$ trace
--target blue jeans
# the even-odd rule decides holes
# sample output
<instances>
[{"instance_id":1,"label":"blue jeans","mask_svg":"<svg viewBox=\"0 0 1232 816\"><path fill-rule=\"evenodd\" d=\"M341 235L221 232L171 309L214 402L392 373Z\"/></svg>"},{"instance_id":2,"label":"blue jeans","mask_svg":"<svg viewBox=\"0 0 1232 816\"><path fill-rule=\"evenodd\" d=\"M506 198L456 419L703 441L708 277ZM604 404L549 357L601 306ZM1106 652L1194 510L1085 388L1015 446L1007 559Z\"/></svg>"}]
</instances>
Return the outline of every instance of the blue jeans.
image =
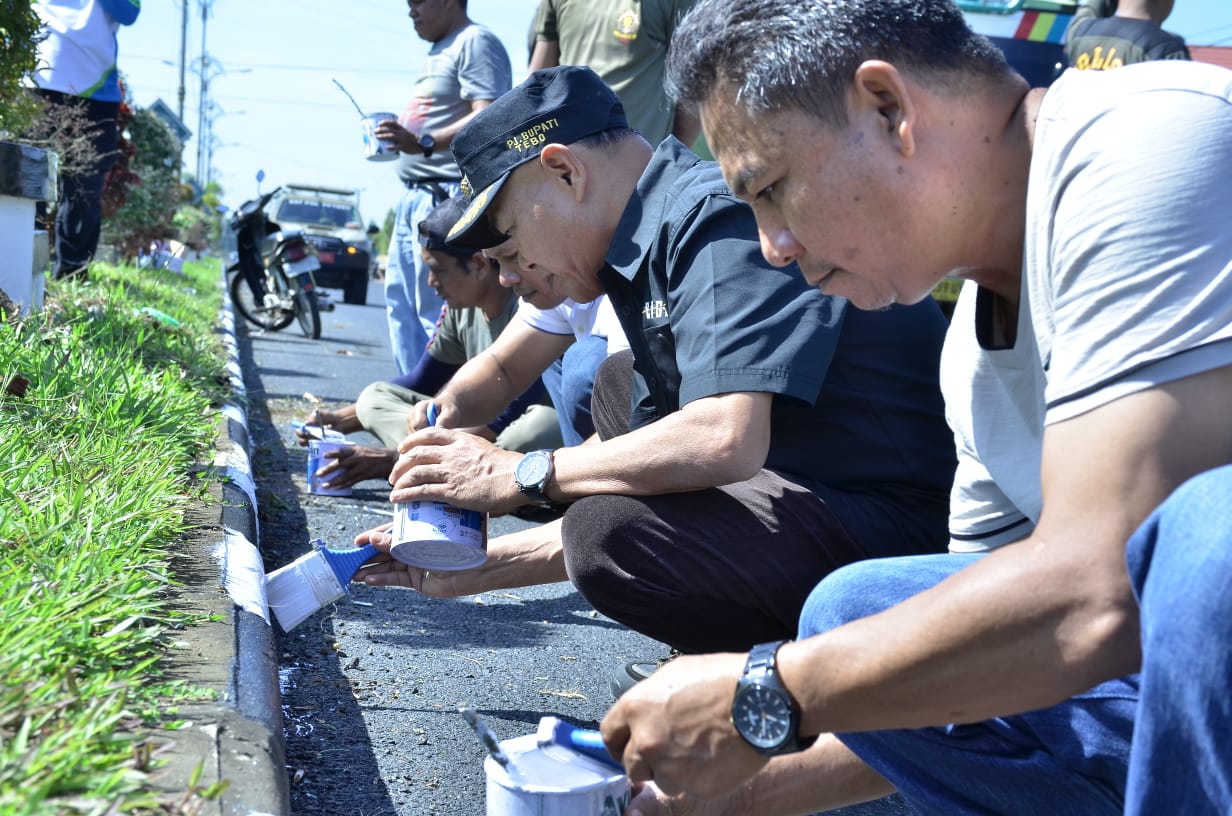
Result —
<instances>
[{"instance_id":1,"label":"blue jeans","mask_svg":"<svg viewBox=\"0 0 1232 816\"><path fill-rule=\"evenodd\" d=\"M1232 712L1228 694L1232 671L1232 596L1225 587L1232 570L1232 466L1204 473L1181 486L1144 524L1127 543L1128 571L1140 605L1143 657L1142 674L1107 682L1049 709L970 725L838 735L847 746L892 782L919 814L1046 814L1056 816L1099 814L1224 814L1232 812ZM933 585L981 556L954 554L873 560L848 566L824 579L810 597L801 616L801 638L880 611Z\"/></svg>"},{"instance_id":2,"label":"blue jeans","mask_svg":"<svg viewBox=\"0 0 1232 816\"><path fill-rule=\"evenodd\" d=\"M429 187L407 187L398 204L388 256L385 280L385 294L392 355L399 376L409 373L419 360L433 335L444 303L427 282L428 270L422 258L418 232L419 223L432 211L438 201ZM449 195L457 194L460 183L444 181L437 184Z\"/></svg>"},{"instance_id":3,"label":"blue jeans","mask_svg":"<svg viewBox=\"0 0 1232 816\"><path fill-rule=\"evenodd\" d=\"M607 338L592 335L578 340L567 349L565 353L544 372L541 378L555 408L565 446L578 445L595 432L591 411L591 397L598 367L607 358Z\"/></svg>"},{"instance_id":4,"label":"blue jeans","mask_svg":"<svg viewBox=\"0 0 1232 816\"><path fill-rule=\"evenodd\" d=\"M1140 608L1142 652L1141 697L1133 739L1125 813L1130 815L1167 813L1204 815L1232 813L1232 606L1227 578L1232 574L1232 466L1225 466L1194 477L1179 488L1143 525L1128 542L1127 563Z\"/></svg>"}]
</instances>

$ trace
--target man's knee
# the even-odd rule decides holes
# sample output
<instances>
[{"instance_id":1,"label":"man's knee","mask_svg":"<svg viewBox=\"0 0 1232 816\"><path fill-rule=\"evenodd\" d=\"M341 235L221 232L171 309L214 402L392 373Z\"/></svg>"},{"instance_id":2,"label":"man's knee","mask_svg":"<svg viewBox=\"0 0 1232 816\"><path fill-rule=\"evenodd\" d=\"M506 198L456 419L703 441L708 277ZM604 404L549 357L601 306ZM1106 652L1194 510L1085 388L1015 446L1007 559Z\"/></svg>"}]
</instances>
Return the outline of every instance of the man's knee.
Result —
<instances>
[{"instance_id":1,"label":"man's knee","mask_svg":"<svg viewBox=\"0 0 1232 816\"><path fill-rule=\"evenodd\" d=\"M633 360L632 352L625 350L609 356L600 364L595 375L591 404L591 409L594 426L601 439L609 439L628 432L629 426L632 394Z\"/></svg>"},{"instance_id":2,"label":"man's knee","mask_svg":"<svg viewBox=\"0 0 1232 816\"><path fill-rule=\"evenodd\" d=\"M381 405L387 401L387 393L384 382L375 382L365 387L358 396L355 403L356 411L356 416L361 425L366 429L371 427L375 418L375 413Z\"/></svg>"},{"instance_id":3,"label":"man's knee","mask_svg":"<svg viewBox=\"0 0 1232 816\"><path fill-rule=\"evenodd\" d=\"M593 592L605 594L612 591L629 591L628 567L622 563L638 545L634 540L637 531L644 528L645 505L634 497L604 494L586 497L574 502L562 518L562 539L566 569L571 581L588 599Z\"/></svg>"},{"instance_id":4,"label":"man's knee","mask_svg":"<svg viewBox=\"0 0 1232 816\"><path fill-rule=\"evenodd\" d=\"M871 559L847 565L829 574L813 589L805 603L800 619L799 634L801 638L827 631L852 621L879 613L931 587L979 559L981 554L944 554Z\"/></svg>"}]
</instances>

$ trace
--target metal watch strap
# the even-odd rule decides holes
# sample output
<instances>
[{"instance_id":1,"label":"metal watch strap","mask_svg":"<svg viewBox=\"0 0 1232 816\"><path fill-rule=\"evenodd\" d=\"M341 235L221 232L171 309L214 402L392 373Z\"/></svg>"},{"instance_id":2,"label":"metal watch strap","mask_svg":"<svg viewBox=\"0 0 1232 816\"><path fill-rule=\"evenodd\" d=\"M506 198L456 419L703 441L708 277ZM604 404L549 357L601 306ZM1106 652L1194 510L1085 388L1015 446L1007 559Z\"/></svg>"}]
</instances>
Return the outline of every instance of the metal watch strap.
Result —
<instances>
[{"instance_id":1,"label":"metal watch strap","mask_svg":"<svg viewBox=\"0 0 1232 816\"><path fill-rule=\"evenodd\" d=\"M784 744L771 754L791 753L807 748L815 742L816 737L801 739L799 735L799 726L800 714L798 704L782 682L777 667L777 653L780 647L790 641L780 640L755 645L750 651L738 688L751 679L763 685L772 685L786 697L794 713L795 730Z\"/></svg>"}]
</instances>

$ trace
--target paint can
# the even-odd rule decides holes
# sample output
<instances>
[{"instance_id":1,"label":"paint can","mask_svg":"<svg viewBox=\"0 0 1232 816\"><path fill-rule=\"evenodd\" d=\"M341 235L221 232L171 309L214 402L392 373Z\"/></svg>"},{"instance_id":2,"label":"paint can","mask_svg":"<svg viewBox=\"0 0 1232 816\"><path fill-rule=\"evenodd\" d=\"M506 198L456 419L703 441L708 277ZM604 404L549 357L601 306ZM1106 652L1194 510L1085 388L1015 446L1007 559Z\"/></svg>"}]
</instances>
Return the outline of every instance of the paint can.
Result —
<instances>
[{"instance_id":1,"label":"paint can","mask_svg":"<svg viewBox=\"0 0 1232 816\"><path fill-rule=\"evenodd\" d=\"M390 553L393 558L404 563L425 569L460 570L481 566L486 560L488 518L486 513L459 508L446 503L434 501L412 501L395 503L395 516L392 530L393 542Z\"/></svg>"},{"instance_id":2,"label":"paint can","mask_svg":"<svg viewBox=\"0 0 1232 816\"><path fill-rule=\"evenodd\" d=\"M329 477L325 479L316 475L317 471L331 461L323 456L327 452L338 450L353 443L343 439L310 439L308 446L308 456L306 468L306 477L309 493L317 495L336 496L352 496L352 487L342 487L328 488L323 486L322 482L337 478L346 472L344 469L331 473Z\"/></svg>"},{"instance_id":3,"label":"paint can","mask_svg":"<svg viewBox=\"0 0 1232 816\"><path fill-rule=\"evenodd\" d=\"M378 140L374 135L376 127L380 122L397 119L396 114L388 112L380 112L366 115L362 121L364 149L365 158L371 161L386 161L398 158L399 153L393 141Z\"/></svg>"},{"instance_id":4,"label":"paint can","mask_svg":"<svg viewBox=\"0 0 1232 816\"><path fill-rule=\"evenodd\" d=\"M501 741L501 749L509 759L509 766L503 767L490 756L484 759L487 816L622 816L631 799L631 788L628 778L620 771L561 745L540 745L536 733Z\"/></svg>"}]
</instances>

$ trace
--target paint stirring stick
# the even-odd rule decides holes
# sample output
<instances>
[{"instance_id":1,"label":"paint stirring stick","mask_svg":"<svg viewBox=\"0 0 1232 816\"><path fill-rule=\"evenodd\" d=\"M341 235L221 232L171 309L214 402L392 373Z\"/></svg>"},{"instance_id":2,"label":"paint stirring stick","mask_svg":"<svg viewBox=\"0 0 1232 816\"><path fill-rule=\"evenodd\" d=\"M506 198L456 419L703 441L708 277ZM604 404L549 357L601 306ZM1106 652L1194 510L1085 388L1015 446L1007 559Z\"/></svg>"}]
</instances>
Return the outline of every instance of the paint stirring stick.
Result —
<instances>
[{"instance_id":1,"label":"paint stirring stick","mask_svg":"<svg viewBox=\"0 0 1232 816\"><path fill-rule=\"evenodd\" d=\"M474 707L468 704L458 705L458 710L471 728L478 735L488 754L496 763L502 767L511 778L517 777L516 767L500 747L499 740L489 727L480 719Z\"/></svg>"},{"instance_id":2,"label":"paint stirring stick","mask_svg":"<svg viewBox=\"0 0 1232 816\"><path fill-rule=\"evenodd\" d=\"M335 78L332 80L347 97L356 109L359 114L361 119L365 119L365 115L362 109L342 84Z\"/></svg>"}]
</instances>

